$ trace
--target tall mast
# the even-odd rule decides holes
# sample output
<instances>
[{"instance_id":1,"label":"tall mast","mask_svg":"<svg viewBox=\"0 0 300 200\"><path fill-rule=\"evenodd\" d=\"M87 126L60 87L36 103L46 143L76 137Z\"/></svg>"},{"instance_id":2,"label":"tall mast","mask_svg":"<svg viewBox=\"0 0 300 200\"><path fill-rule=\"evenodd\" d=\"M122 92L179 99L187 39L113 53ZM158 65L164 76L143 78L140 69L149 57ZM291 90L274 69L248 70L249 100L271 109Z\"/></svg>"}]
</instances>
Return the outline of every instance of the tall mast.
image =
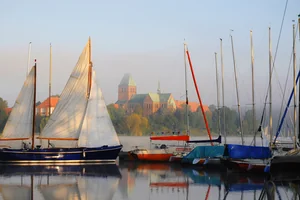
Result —
<instances>
[{"instance_id":1,"label":"tall mast","mask_svg":"<svg viewBox=\"0 0 300 200\"><path fill-rule=\"evenodd\" d=\"M297 97L296 90L296 58L295 43L295 39L296 35L295 30L295 24L293 24L293 78L294 94L294 147L296 150L296 133L297 129L296 118L297 117L296 114L297 111L295 110L297 109L296 106L297 106L296 103L297 99L295 98Z\"/></svg>"},{"instance_id":2,"label":"tall mast","mask_svg":"<svg viewBox=\"0 0 300 200\"><path fill-rule=\"evenodd\" d=\"M217 54L215 51L215 60L216 76L216 81L217 97L217 102L218 118L218 128L217 126L219 134L220 135L221 135L220 122L220 109L219 94L219 86L218 75L218 71L217 58Z\"/></svg>"},{"instance_id":3,"label":"tall mast","mask_svg":"<svg viewBox=\"0 0 300 200\"><path fill-rule=\"evenodd\" d=\"M252 117L253 122L253 126L254 140L254 146L256 146L256 130L255 132L256 124L256 120L255 105L255 101L254 84L254 54L253 45L252 30L250 32L251 53L251 61L252 77L252 103L253 119Z\"/></svg>"},{"instance_id":4,"label":"tall mast","mask_svg":"<svg viewBox=\"0 0 300 200\"><path fill-rule=\"evenodd\" d=\"M51 112L51 89L52 73L52 46L50 42L50 59L49 74L49 110L48 114L50 118Z\"/></svg>"},{"instance_id":5,"label":"tall mast","mask_svg":"<svg viewBox=\"0 0 300 200\"><path fill-rule=\"evenodd\" d=\"M299 124L298 129L298 140L300 144L300 96L297 98L299 98L298 101L299 101L298 104L298 126ZM299 35L299 42L300 40L300 13L298 16L298 21ZM300 95L300 86L297 88L299 88L298 91L299 89L299 93ZM295 61L294 65L296 65L296 59L295 57ZM296 58L296 55L295 56ZM297 83L297 80L296 81Z\"/></svg>"},{"instance_id":6,"label":"tall mast","mask_svg":"<svg viewBox=\"0 0 300 200\"><path fill-rule=\"evenodd\" d=\"M92 78L92 71L91 67L92 68L91 53L91 38L89 37L88 43L89 47L88 45L89 51L89 56L88 54L89 59L89 63L88 78L88 86L87 91L88 97L89 99L90 94Z\"/></svg>"},{"instance_id":7,"label":"tall mast","mask_svg":"<svg viewBox=\"0 0 300 200\"><path fill-rule=\"evenodd\" d=\"M30 60L31 50L31 42L29 42L28 53L28 59L27 68L27 72L26 77L28 75L29 71Z\"/></svg>"},{"instance_id":8,"label":"tall mast","mask_svg":"<svg viewBox=\"0 0 300 200\"><path fill-rule=\"evenodd\" d=\"M273 135L272 120L272 54L271 50L272 46L271 39L271 27L269 27L269 125L270 145L273 139Z\"/></svg>"},{"instance_id":9,"label":"tall mast","mask_svg":"<svg viewBox=\"0 0 300 200\"><path fill-rule=\"evenodd\" d=\"M187 47L186 49L186 44L184 41L184 59L185 75L185 83L186 99L186 104L185 108L186 116L186 127L187 135L190 135L189 126L189 119L188 104L189 103L188 100L188 95L187 80L187 66L186 59L187 61L186 55Z\"/></svg>"},{"instance_id":10,"label":"tall mast","mask_svg":"<svg viewBox=\"0 0 300 200\"><path fill-rule=\"evenodd\" d=\"M222 38L220 38L220 43L221 59L221 65L222 81L222 100L223 116L223 132L225 140L225 144L227 143L226 140L227 136L226 138L227 133L226 135L226 131L225 126L226 128L225 121L225 110L224 95L224 71L223 56L222 40Z\"/></svg>"},{"instance_id":11,"label":"tall mast","mask_svg":"<svg viewBox=\"0 0 300 200\"><path fill-rule=\"evenodd\" d=\"M240 127L241 135L242 145L244 145L243 131L242 124L242 120L240 108L239 94L238 91L238 84L237 80L236 67L235 57L234 50L233 39L232 35L230 35L231 39L232 51L233 58L234 72L235 76L236 90L237 99L238 109L239 119Z\"/></svg>"},{"instance_id":12,"label":"tall mast","mask_svg":"<svg viewBox=\"0 0 300 200\"><path fill-rule=\"evenodd\" d=\"M212 141L212 137L211 135L209 126L207 120L205 112L203 106L202 101L200 95L200 91L199 93L198 87L194 73L194 72L190 56L188 49L186 49L186 52L189 63L192 76L194 84L198 98L200 105L200 106L204 120L206 128L210 141L211 141ZM212 147L213 145L213 143L211 142Z\"/></svg>"},{"instance_id":13,"label":"tall mast","mask_svg":"<svg viewBox=\"0 0 300 200\"><path fill-rule=\"evenodd\" d=\"M36 64L36 60L35 58L34 71L34 96L32 108L33 109L32 128L32 149L34 149L34 143L35 127L35 115L36 111L35 113L36 103L36 72L37 68Z\"/></svg>"}]
</instances>

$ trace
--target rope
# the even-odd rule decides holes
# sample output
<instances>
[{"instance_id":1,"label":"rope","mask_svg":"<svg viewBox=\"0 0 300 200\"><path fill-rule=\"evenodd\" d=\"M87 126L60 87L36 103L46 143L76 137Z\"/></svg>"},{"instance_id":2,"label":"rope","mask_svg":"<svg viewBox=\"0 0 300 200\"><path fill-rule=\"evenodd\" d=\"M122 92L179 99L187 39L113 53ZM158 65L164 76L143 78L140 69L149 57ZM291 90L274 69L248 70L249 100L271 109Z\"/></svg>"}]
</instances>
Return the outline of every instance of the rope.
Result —
<instances>
[{"instance_id":1,"label":"rope","mask_svg":"<svg viewBox=\"0 0 300 200\"><path fill-rule=\"evenodd\" d=\"M288 3L288 0L286 0L286 2L283 15L280 29L278 38L276 48L273 62L273 66L271 72L271 77L272 77L274 66L277 56L278 49L281 36L283 25L283 24L285 17L286 12ZM262 115L260 124L258 129L257 132L260 132L261 131L261 127L264 119L264 113L265 113L268 95L268 91L270 86L270 82L269 81L268 87L266 93L267 93L265 98L265 102ZM262 133L261 135L261 139L263 140ZM262 144L263 146L263 142L262 140Z\"/></svg>"}]
</instances>

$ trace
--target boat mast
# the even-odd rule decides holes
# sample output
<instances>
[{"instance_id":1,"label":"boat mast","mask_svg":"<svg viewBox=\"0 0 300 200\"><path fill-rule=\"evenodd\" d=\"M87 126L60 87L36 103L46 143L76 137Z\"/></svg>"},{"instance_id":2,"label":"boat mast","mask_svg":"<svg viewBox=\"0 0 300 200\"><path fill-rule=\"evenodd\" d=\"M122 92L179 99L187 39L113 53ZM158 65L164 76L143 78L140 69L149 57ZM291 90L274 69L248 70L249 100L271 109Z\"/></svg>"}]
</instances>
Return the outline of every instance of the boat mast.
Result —
<instances>
[{"instance_id":1,"label":"boat mast","mask_svg":"<svg viewBox=\"0 0 300 200\"><path fill-rule=\"evenodd\" d=\"M202 101L200 95L200 91L199 93L198 87L194 73L194 72L190 56L188 49L189 48L186 48L186 52L191 71L194 84L198 98L200 105L200 106L204 120L206 128L209 138L211 142L212 147L213 146L212 137L210 132L210 128L209 128L205 112L203 106Z\"/></svg>"},{"instance_id":2,"label":"boat mast","mask_svg":"<svg viewBox=\"0 0 300 200\"><path fill-rule=\"evenodd\" d=\"M251 61L252 77L252 109L253 119L252 117L253 122L253 126L254 140L254 146L256 146L256 130L255 132L256 124L256 120L255 105L255 101L254 84L254 54L253 45L252 30L250 30L250 35L251 51Z\"/></svg>"},{"instance_id":3,"label":"boat mast","mask_svg":"<svg viewBox=\"0 0 300 200\"><path fill-rule=\"evenodd\" d=\"M27 70L26 77L29 73L29 68L30 62L31 48L31 43L33 42L29 42L28 53L28 57Z\"/></svg>"},{"instance_id":4,"label":"boat mast","mask_svg":"<svg viewBox=\"0 0 300 200\"><path fill-rule=\"evenodd\" d=\"M295 43L295 39L296 35L295 30L295 24L293 24L293 79L294 95L294 148L295 150L297 146L295 145L297 144L296 133L297 126L296 121L297 113L296 108L297 110L296 105L297 107L296 103L297 99L295 98L297 98L296 89L296 58Z\"/></svg>"},{"instance_id":5,"label":"boat mast","mask_svg":"<svg viewBox=\"0 0 300 200\"><path fill-rule=\"evenodd\" d=\"M238 90L238 84L237 80L236 67L235 57L234 50L233 39L232 35L230 35L231 39L232 51L233 59L234 71L235 77L236 89L237 99L238 109L239 119L240 127L241 135L242 145L244 145L243 130L242 125L242 121L240 107L239 95Z\"/></svg>"},{"instance_id":6,"label":"boat mast","mask_svg":"<svg viewBox=\"0 0 300 200\"><path fill-rule=\"evenodd\" d=\"M90 36L88 41L89 49L89 56L88 54L89 58L88 56L89 60L89 64L88 77L88 85L87 92L88 96L87 96L89 99L91 89L92 73L92 68L91 53L91 38Z\"/></svg>"},{"instance_id":7,"label":"boat mast","mask_svg":"<svg viewBox=\"0 0 300 200\"><path fill-rule=\"evenodd\" d=\"M51 89L52 73L52 46L50 42L50 59L49 74L49 106L48 110L49 109L48 115L50 118L51 112Z\"/></svg>"},{"instance_id":8,"label":"boat mast","mask_svg":"<svg viewBox=\"0 0 300 200\"><path fill-rule=\"evenodd\" d=\"M225 110L224 95L224 71L223 56L222 40L222 38L220 38L220 43L221 59L221 65L222 81L222 100L223 116L223 131L225 132L223 132L225 140L225 144L227 143L226 140L227 136L226 138L227 133L226 135L225 115Z\"/></svg>"},{"instance_id":9,"label":"boat mast","mask_svg":"<svg viewBox=\"0 0 300 200\"><path fill-rule=\"evenodd\" d=\"M272 118L272 54L271 49L272 45L271 40L271 27L269 27L269 126L270 144L270 146L273 138Z\"/></svg>"},{"instance_id":10,"label":"boat mast","mask_svg":"<svg viewBox=\"0 0 300 200\"><path fill-rule=\"evenodd\" d=\"M187 47L186 49L186 44L184 41L184 59L185 75L185 83L186 99L186 104L185 108L186 116L186 127L187 135L190 135L189 128L189 119L188 104L189 103L188 100L188 95L187 80L187 66L186 59L187 61L186 55Z\"/></svg>"},{"instance_id":11,"label":"boat mast","mask_svg":"<svg viewBox=\"0 0 300 200\"><path fill-rule=\"evenodd\" d=\"M217 102L218 118L218 129L219 135L221 135L220 122L220 109L219 94L219 88L218 73L217 58L217 54L215 51L215 60L216 76L216 81L217 97Z\"/></svg>"},{"instance_id":12,"label":"boat mast","mask_svg":"<svg viewBox=\"0 0 300 200\"><path fill-rule=\"evenodd\" d=\"M30 186L31 191L31 195L30 199L33 200L34 198L33 199L34 191L33 193L34 183L33 184L34 180L33 175L31 175L31 188Z\"/></svg>"},{"instance_id":13,"label":"boat mast","mask_svg":"<svg viewBox=\"0 0 300 200\"><path fill-rule=\"evenodd\" d=\"M35 115L36 111L35 113L36 101L36 68L37 70L36 64L36 60L35 58L34 71L34 92L33 105L31 106L33 106L32 110L33 108L32 128L32 149L34 149L34 143L35 127Z\"/></svg>"},{"instance_id":14,"label":"boat mast","mask_svg":"<svg viewBox=\"0 0 300 200\"><path fill-rule=\"evenodd\" d=\"M298 129L298 140L300 144L300 96L298 98L298 116L299 114L298 119L298 126L299 124ZM300 40L300 13L298 16L298 21L299 35L299 42ZM300 94L300 86L297 88L299 88L298 91L299 89L299 94ZM295 61L296 63L296 59L295 57ZM297 81L296 79L296 83L297 85ZM295 63L294 63L295 65L297 64Z\"/></svg>"}]
</instances>

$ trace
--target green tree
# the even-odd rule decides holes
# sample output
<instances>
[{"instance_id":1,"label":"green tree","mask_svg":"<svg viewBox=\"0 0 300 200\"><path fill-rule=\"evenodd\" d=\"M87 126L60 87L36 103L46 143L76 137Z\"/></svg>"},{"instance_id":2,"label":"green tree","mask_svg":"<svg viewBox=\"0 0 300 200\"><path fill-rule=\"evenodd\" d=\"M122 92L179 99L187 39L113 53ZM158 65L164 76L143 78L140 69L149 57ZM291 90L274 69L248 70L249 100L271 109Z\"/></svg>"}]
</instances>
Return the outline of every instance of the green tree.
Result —
<instances>
[{"instance_id":1,"label":"green tree","mask_svg":"<svg viewBox=\"0 0 300 200\"><path fill-rule=\"evenodd\" d=\"M7 121L8 117L5 111L5 110L0 109L0 132L1 134L3 130Z\"/></svg>"},{"instance_id":2,"label":"green tree","mask_svg":"<svg viewBox=\"0 0 300 200\"><path fill-rule=\"evenodd\" d=\"M3 100L0 96L0 133L2 132L5 126L6 122L8 118L8 116L5 111L5 110L7 107L7 101Z\"/></svg>"},{"instance_id":3,"label":"green tree","mask_svg":"<svg viewBox=\"0 0 300 200\"><path fill-rule=\"evenodd\" d=\"M139 115L143 115L143 110L141 105L139 104L137 104L134 109L134 113L138 114Z\"/></svg>"},{"instance_id":4,"label":"green tree","mask_svg":"<svg viewBox=\"0 0 300 200\"><path fill-rule=\"evenodd\" d=\"M0 110L5 110L8 106L7 101L2 99L0 96Z\"/></svg>"},{"instance_id":5,"label":"green tree","mask_svg":"<svg viewBox=\"0 0 300 200\"><path fill-rule=\"evenodd\" d=\"M124 109L122 108L117 108L113 105L115 104L111 104L107 106L108 111L110 115L111 119L115 129L118 134L128 134L129 132L128 126L127 126L125 121L126 113Z\"/></svg>"},{"instance_id":6,"label":"green tree","mask_svg":"<svg viewBox=\"0 0 300 200\"><path fill-rule=\"evenodd\" d=\"M49 118L50 117L43 117L39 116L38 119L40 122L41 123L37 123L38 128L37 126L37 128L39 131L40 133L46 125Z\"/></svg>"},{"instance_id":7,"label":"green tree","mask_svg":"<svg viewBox=\"0 0 300 200\"><path fill-rule=\"evenodd\" d=\"M255 130L253 131L253 110L251 109L252 110L247 110L244 116L243 121L243 128L244 134L254 135L254 132L257 130L259 122L256 118L255 121L256 119L255 123L256 127L254 128Z\"/></svg>"},{"instance_id":8,"label":"green tree","mask_svg":"<svg viewBox=\"0 0 300 200\"><path fill-rule=\"evenodd\" d=\"M135 135L136 136L141 136L142 134L141 125L142 121L141 116L135 113L130 114L132 115L127 116L125 120L129 130L131 134Z\"/></svg>"}]
</instances>

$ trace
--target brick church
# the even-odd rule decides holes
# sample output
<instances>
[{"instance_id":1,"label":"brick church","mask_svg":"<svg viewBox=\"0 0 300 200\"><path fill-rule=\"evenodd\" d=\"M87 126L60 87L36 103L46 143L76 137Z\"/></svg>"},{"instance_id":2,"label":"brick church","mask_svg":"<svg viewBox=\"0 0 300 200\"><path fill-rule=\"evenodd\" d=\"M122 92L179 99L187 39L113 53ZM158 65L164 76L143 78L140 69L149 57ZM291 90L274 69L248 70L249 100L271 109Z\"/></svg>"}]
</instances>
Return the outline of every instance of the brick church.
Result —
<instances>
[{"instance_id":1,"label":"brick church","mask_svg":"<svg viewBox=\"0 0 300 200\"><path fill-rule=\"evenodd\" d=\"M150 115L156 112L161 108L166 108L171 110L175 110L179 107L183 108L185 105L185 101L176 101L171 93L161 93L159 86L158 86L157 93L137 94L137 87L135 82L130 74L125 74L122 79L118 87L118 99L115 104L119 107L124 108L129 113L133 112L136 106L140 105L143 111L143 115L146 116ZM188 102L192 112L196 112L199 106L199 103L195 102ZM204 106L204 110L208 112L208 106Z\"/></svg>"}]
</instances>

